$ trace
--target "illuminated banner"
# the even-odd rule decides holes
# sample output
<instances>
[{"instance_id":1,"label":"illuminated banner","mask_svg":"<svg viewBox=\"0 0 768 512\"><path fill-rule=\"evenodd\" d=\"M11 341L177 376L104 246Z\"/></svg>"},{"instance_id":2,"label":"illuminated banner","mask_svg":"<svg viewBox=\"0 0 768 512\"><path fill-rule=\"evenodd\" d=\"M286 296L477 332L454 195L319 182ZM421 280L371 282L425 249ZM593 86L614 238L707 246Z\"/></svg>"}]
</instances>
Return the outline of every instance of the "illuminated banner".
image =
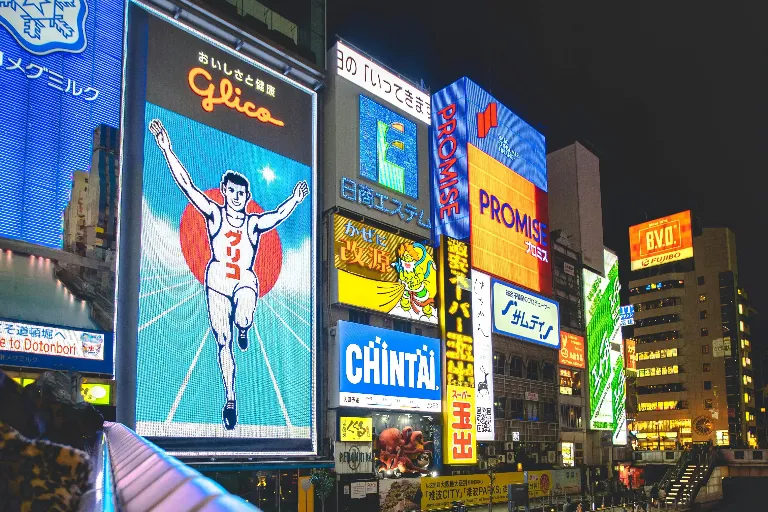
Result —
<instances>
[{"instance_id":1,"label":"illuminated banner","mask_svg":"<svg viewBox=\"0 0 768 512\"><path fill-rule=\"evenodd\" d=\"M625 369L628 371L637 372L637 366L636 343L634 338L629 338L624 340L625 346Z\"/></svg>"},{"instance_id":2,"label":"illuminated banner","mask_svg":"<svg viewBox=\"0 0 768 512\"><path fill-rule=\"evenodd\" d=\"M326 92L324 151L326 175L324 202L325 209L339 207L427 239L431 236L431 209L429 188L429 125L431 121L430 96L415 86L339 41L328 53L328 62L336 62L336 66L330 66Z\"/></svg>"},{"instance_id":3,"label":"illuminated banner","mask_svg":"<svg viewBox=\"0 0 768 512\"><path fill-rule=\"evenodd\" d=\"M474 358L473 341L472 284L470 276L470 248L467 243L442 236L440 245L441 261L441 293L445 306L441 310L441 322L445 347L444 425L445 437L444 442L445 464L474 464L477 458L476 449L476 416Z\"/></svg>"},{"instance_id":4,"label":"illuminated banner","mask_svg":"<svg viewBox=\"0 0 768 512\"><path fill-rule=\"evenodd\" d=\"M493 327L495 332L552 348L560 349L560 332L559 309L558 303L552 300L506 284L494 279L492 283L493 309Z\"/></svg>"},{"instance_id":5,"label":"illuminated banner","mask_svg":"<svg viewBox=\"0 0 768 512\"><path fill-rule=\"evenodd\" d=\"M405 81L401 78L338 40L335 46L336 54L336 74L346 79L390 104L403 110L427 124L431 123L430 96L419 89Z\"/></svg>"},{"instance_id":6,"label":"illuminated banner","mask_svg":"<svg viewBox=\"0 0 768 512\"><path fill-rule=\"evenodd\" d=\"M605 278L584 268L584 285L585 319L587 326L587 356L589 376L589 395L590 409L589 428L595 430L611 430L613 434L613 444L626 445L626 416L625 401L626 395L622 340L620 324L620 286L617 256L611 252L604 250Z\"/></svg>"},{"instance_id":7,"label":"illuminated banner","mask_svg":"<svg viewBox=\"0 0 768 512\"><path fill-rule=\"evenodd\" d=\"M0 365L53 369L94 373L113 374L113 333L77 330L71 328L32 324L10 321L0 321Z\"/></svg>"},{"instance_id":8,"label":"illuminated banner","mask_svg":"<svg viewBox=\"0 0 768 512\"><path fill-rule=\"evenodd\" d=\"M368 441L372 441L372 433L373 427L372 418L360 417L342 417L340 419L340 424L339 431L340 441L361 442Z\"/></svg>"},{"instance_id":9,"label":"illuminated banner","mask_svg":"<svg viewBox=\"0 0 768 512\"><path fill-rule=\"evenodd\" d=\"M111 399L111 384L103 383L87 383L83 382L81 386L81 392L84 401L96 405L110 405Z\"/></svg>"},{"instance_id":10,"label":"illuminated banner","mask_svg":"<svg viewBox=\"0 0 768 512\"><path fill-rule=\"evenodd\" d=\"M338 302L412 320L417 320L437 324L438 320L437 301L437 271L433 255L433 248L404 237L352 220L339 214L334 214L334 263L337 273Z\"/></svg>"},{"instance_id":11,"label":"illuminated banner","mask_svg":"<svg viewBox=\"0 0 768 512\"><path fill-rule=\"evenodd\" d=\"M511 170L543 191L547 192L547 176L544 137L476 84L464 77L433 95L433 137L431 150L433 155L432 184L436 234L444 234L461 240L470 237L469 210L469 187L468 164L472 163L468 156L468 144L472 146L507 168L498 178L497 185L504 185Z\"/></svg>"},{"instance_id":12,"label":"illuminated banner","mask_svg":"<svg viewBox=\"0 0 768 512\"><path fill-rule=\"evenodd\" d=\"M113 128L119 127L122 66L124 1L120 0L76 0L60 2L11 0L0 3L0 104L0 191L0 236L54 248L62 248L63 238L62 219L73 188L73 174L77 171L89 172L92 165L94 130L103 124Z\"/></svg>"},{"instance_id":13,"label":"illuminated banner","mask_svg":"<svg viewBox=\"0 0 768 512\"><path fill-rule=\"evenodd\" d=\"M337 325L339 353L339 405L359 408L409 410L439 413L441 404L440 377L441 373L440 340L412 334L343 321L339 321Z\"/></svg>"},{"instance_id":14,"label":"illuminated banner","mask_svg":"<svg viewBox=\"0 0 768 512\"><path fill-rule=\"evenodd\" d=\"M143 167L137 369L136 433L157 438L197 438L169 442L179 446L204 446L209 452L288 453L316 453L315 417L316 235L316 94L234 51L195 36L169 18L150 14L133 5L133 31L147 30L146 75L128 84L132 95L147 90L142 117L129 122L143 127Z\"/></svg>"},{"instance_id":15,"label":"illuminated banner","mask_svg":"<svg viewBox=\"0 0 768 512\"><path fill-rule=\"evenodd\" d=\"M562 331L560 332L561 346L559 356L559 364L579 368L585 368L584 347L584 337Z\"/></svg>"},{"instance_id":16,"label":"illuminated banner","mask_svg":"<svg viewBox=\"0 0 768 512\"><path fill-rule=\"evenodd\" d=\"M492 327L491 288L491 277L479 271L472 270L472 301L474 344L474 368L476 408L477 440L482 441L494 441L494 401L492 372L493 368L493 354L491 337Z\"/></svg>"},{"instance_id":17,"label":"illuminated banner","mask_svg":"<svg viewBox=\"0 0 768 512\"><path fill-rule=\"evenodd\" d=\"M621 306L620 311L620 324L622 327L625 326L634 325L634 321L635 305L627 305L625 306Z\"/></svg>"},{"instance_id":18,"label":"illuminated banner","mask_svg":"<svg viewBox=\"0 0 768 512\"><path fill-rule=\"evenodd\" d=\"M448 510L454 502L461 501L467 506L476 506L483 505L487 506L490 498L489 491L490 482L487 474L473 474L471 475L443 476L421 479L421 511ZM522 484L526 475L522 472L515 472L503 473L499 472L495 474L493 503L507 503L507 484ZM531 475L541 473L531 471L527 472L530 480ZM414 508L408 510L418 510Z\"/></svg>"},{"instance_id":19,"label":"illuminated banner","mask_svg":"<svg viewBox=\"0 0 768 512\"><path fill-rule=\"evenodd\" d=\"M631 269L632 271L673 262L693 257L693 240L691 214L690 210L629 227Z\"/></svg>"}]
</instances>

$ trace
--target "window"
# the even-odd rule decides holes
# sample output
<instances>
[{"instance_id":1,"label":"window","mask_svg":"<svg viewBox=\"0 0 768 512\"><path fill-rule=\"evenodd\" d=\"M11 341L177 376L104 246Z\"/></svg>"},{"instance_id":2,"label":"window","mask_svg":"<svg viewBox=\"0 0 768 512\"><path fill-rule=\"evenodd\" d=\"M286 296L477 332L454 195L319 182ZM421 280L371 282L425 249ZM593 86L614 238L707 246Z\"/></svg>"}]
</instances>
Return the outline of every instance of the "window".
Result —
<instances>
[{"instance_id":1,"label":"window","mask_svg":"<svg viewBox=\"0 0 768 512\"><path fill-rule=\"evenodd\" d=\"M412 324L410 322L394 319L393 322L393 330L406 333L411 333L412 328Z\"/></svg>"},{"instance_id":2,"label":"window","mask_svg":"<svg viewBox=\"0 0 768 512\"><path fill-rule=\"evenodd\" d=\"M704 384L704 390L711 390L712 386L712 385L711 381L704 381L703 386Z\"/></svg>"},{"instance_id":3,"label":"window","mask_svg":"<svg viewBox=\"0 0 768 512\"><path fill-rule=\"evenodd\" d=\"M711 370L711 363L703 363L703 369L702 367L703 372L710 372Z\"/></svg>"},{"instance_id":4,"label":"window","mask_svg":"<svg viewBox=\"0 0 768 512\"><path fill-rule=\"evenodd\" d=\"M576 371L575 370L572 374L573 384L573 396L581 396L581 381L580 372Z\"/></svg>"},{"instance_id":5,"label":"window","mask_svg":"<svg viewBox=\"0 0 768 512\"><path fill-rule=\"evenodd\" d=\"M554 383L555 379L555 368L553 364L549 363L544 363L542 366L542 381L550 383Z\"/></svg>"},{"instance_id":6,"label":"window","mask_svg":"<svg viewBox=\"0 0 768 512\"><path fill-rule=\"evenodd\" d=\"M530 380L539 380L539 374L538 361L530 359L527 365L526 378Z\"/></svg>"},{"instance_id":7,"label":"window","mask_svg":"<svg viewBox=\"0 0 768 512\"><path fill-rule=\"evenodd\" d=\"M702 319L702 320L707 318L707 311L705 310L701 310L700 313L700 319Z\"/></svg>"},{"instance_id":8,"label":"window","mask_svg":"<svg viewBox=\"0 0 768 512\"><path fill-rule=\"evenodd\" d=\"M645 368L637 370L637 378L646 377L650 377L664 375L670 375L679 373L679 365L670 365L666 366Z\"/></svg>"},{"instance_id":9,"label":"window","mask_svg":"<svg viewBox=\"0 0 768 512\"><path fill-rule=\"evenodd\" d=\"M349 321L360 324L370 325L370 315L369 313L356 310L349 310Z\"/></svg>"},{"instance_id":10,"label":"window","mask_svg":"<svg viewBox=\"0 0 768 512\"><path fill-rule=\"evenodd\" d=\"M667 323L678 322L680 319L678 314L669 314L667 315L663 315L641 319L637 319L635 323L637 327L645 327L664 324Z\"/></svg>"},{"instance_id":11,"label":"window","mask_svg":"<svg viewBox=\"0 0 768 512\"><path fill-rule=\"evenodd\" d=\"M494 403L495 417L498 418L505 418L506 410L505 412L506 407L505 406L507 401L507 397L497 397Z\"/></svg>"},{"instance_id":12,"label":"window","mask_svg":"<svg viewBox=\"0 0 768 512\"><path fill-rule=\"evenodd\" d=\"M539 421L539 403L532 401L525 401L525 419L528 421Z\"/></svg>"},{"instance_id":13,"label":"window","mask_svg":"<svg viewBox=\"0 0 768 512\"><path fill-rule=\"evenodd\" d=\"M493 355L493 370L494 374L503 375L505 374L505 363L506 359L504 354L496 352Z\"/></svg>"},{"instance_id":14,"label":"window","mask_svg":"<svg viewBox=\"0 0 768 512\"><path fill-rule=\"evenodd\" d=\"M684 280L671 280L669 281L664 281L636 287L629 290L629 295L631 296L640 295L653 292L676 288L684 288Z\"/></svg>"},{"instance_id":15,"label":"window","mask_svg":"<svg viewBox=\"0 0 768 512\"><path fill-rule=\"evenodd\" d=\"M646 360L661 359L678 356L678 349L676 348L644 352L637 352L637 359L640 361Z\"/></svg>"},{"instance_id":16,"label":"window","mask_svg":"<svg viewBox=\"0 0 768 512\"><path fill-rule=\"evenodd\" d=\"M705 277L703 276L698 276L697 278L697 282L699 286L704 285L705 283Z\"/></svg>"},{"instance_id":17,"label":"window","mask_svg":"<svg viewBox=\"0 0 768 512\"><path fill-rule=\"evenodd\" d=\"M669 297L671 298L666 298L643 302L635 304L635 312L646 311L661 308L679 305L682 303L682 299L679 297Z\"/></svg>"},{"instance_id":18,"label":"window","mask_svg":"<svg viewBox=\"0 0 768 512\"><path fill-rule=\"evenodd\" d=\"M549 402L545 402L541 404L541 413L543 421L552 422L556 422L556 404Z\"/></svg>"},{"instance_id":19,"label":"window","mask_svg":"<svg viewBox=\"0 0 768 512\"><path fill-rule=\"evenodd\" d=\"M520 420L524 419L524 403L525 403L522 399L518 399L510 398L509 401L507 418L512 419L516 419Z\"/></svg>"},{"instance_id":20,"label":"window","mask_svg":"<svg viewBox=\"0 0 768 512\"><path fill-rule=\"evenodd\" d=\"M636 343L641 344L652 343L662 341L668 341L676 339L680 339L681 335L680 331L674 330L670 330L652 334L645 335L635 336Z\"/></svg>"},{"instance_id":21,"label":"window","mask_svg":"<svg viewBox=\"0 0 768 512\"><path fill-rule=\"evenodd\" d=\"M704 399L704 408L707 409L712 409L713 407L713 400L711 399Z\"/></svg>"},{"instance_id":22,"label":"window","mask_svg":"<svg viewBox=\"0 0 768 512\"><path fill-rule=\"evenodd\" d=\"M706 328L701 328L700 333L701 337L705 337L708 336L708 328L704 327Z\"/></svg>"},{"instance_id":23,"label":"window","mask_svg":"<svg viewBox=\"0 0 768 512\"><path fill-rule=\"evenodd\" d=\"M521 357L517 356L513 356L510 360L510 375L516 377L523 378L523 361Z\"/></svg>"},{"instance_id":24,"label":"window","mask_svg":"<svg viewBox=\"0 0 768 512\"><path fill-rule=\"evenodd\" d=\"M706 294L700 294L699 297L699 302L701 303L706 302L707 298Z\"/></svg>"},{"instance_id":25,"label":"window","mask_svg":"<svg viewBox=\"0 0 768 512\"><path fill-rule=\"evenodd\" d=\"M562 428L568 428L577 429L582 427L582 416L581 407L565 405L560 405L560 424Z\"/></svg>"},{"instance_id":26,"label":"window","mask_svg":"<svg viewBox=\"0 0 768 512\"><path fill-rule=\"evenodd\" d=\"M710 350L708 349L710 348L708 344L701 346L701 353L704 354L709 354Z\"/></svg>"}]
</instances>

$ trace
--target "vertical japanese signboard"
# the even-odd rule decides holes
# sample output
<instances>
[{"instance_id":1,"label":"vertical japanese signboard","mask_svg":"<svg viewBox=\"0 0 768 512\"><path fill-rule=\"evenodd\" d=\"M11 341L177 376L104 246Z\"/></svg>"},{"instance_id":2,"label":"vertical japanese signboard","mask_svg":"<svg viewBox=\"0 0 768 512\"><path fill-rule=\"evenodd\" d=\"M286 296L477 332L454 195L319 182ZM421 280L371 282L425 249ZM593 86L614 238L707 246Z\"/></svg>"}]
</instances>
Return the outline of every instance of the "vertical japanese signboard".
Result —
<instances>
[{"instance_id":1,"label":"vertical japanese signboard","mask_svg":"<svg viewBox=\"0 0 768 512\"><path fill-rule=\"evenodd\" d=\"M146 56L131 56L133 65L143 57L146 77L134 77L127 87L130 96L145 93L143 104L130 106L126 125L139 127L143 161L136 379L136 432L192 453L274 453L307 454L316 452L315 399L316 239L316 94L265 66L195 33L184 25L133 4L128 37L143 29L148 46ZM136 133L126 144L135 144Z\"/></svg>"},{"instance_id":2,"label":"vertical japanese signboard","mask_svg":"<svg viewBox=\"0 0 768 512\"><path fill-rule=\"evenodd\" d=\"M472 297L474 361L475 389L476 389L477 441L494 441L494 412L493 401L494 397L492 372L493 366L493 354L491 337L492 327L491 292L491 276L476 270L472 270Z\"/></svg>"},{"instance_id":3,"label":"vertical japanese signboard","mask_svg":"<svg viewBox=\"0 0 768 512\"><path fill-rule=\"evenodd\" d=\"M620 284L618 270L618 257L608 250L604 251L605 277L584 268L584 293L587 329L587 359L589 367L589 428L596 430L609 430L613 432L613 443L619 445L626 444L625 376L623 347L620 323Z\"/></svg>"},{"instance_id":4,"label":"vertical japanese signboard","mask_svg":"<svg viewBox=\"0 0 768 512\"><path fill-rule=\"evenodd\" d=\"M432 247L346 217L339 214L334 214L334 262L338 302L412 320L417 320L434 324L438 323L437 300L438 277Z\"/></svg>"},{"instance_id":5,"label":"vertical japanese signboard","mask_svg":"<svg viewBox=\"0 0 768 512\"><path fill-rule=\"evenodd\" d=\"M468 243L443 236L440 245L442 275L440 282L444 305L441 309L441 322L445 347L444 425L445 437L444 442L445 464L472 464L476 462L476 416L472 300L472 286L470 274L470 248Z\"/></svg>"}]
</instances>

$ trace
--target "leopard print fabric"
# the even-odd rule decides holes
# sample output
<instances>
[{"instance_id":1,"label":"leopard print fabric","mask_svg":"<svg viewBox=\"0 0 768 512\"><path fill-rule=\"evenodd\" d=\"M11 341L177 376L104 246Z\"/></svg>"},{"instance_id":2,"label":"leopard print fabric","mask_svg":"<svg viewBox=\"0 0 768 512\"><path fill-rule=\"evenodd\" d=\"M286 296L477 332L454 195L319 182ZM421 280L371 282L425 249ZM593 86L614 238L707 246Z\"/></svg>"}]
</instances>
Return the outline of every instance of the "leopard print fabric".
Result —
<instances>
[{"instance_id":1,"label":"leopard print fabric","mask_svg":"<svg viewBox=\"0 0 768 512\"><path fill-rule=\"evenodd\" d=\"M0 512L70 511L76 510L80 497L88 486L88 455L76 449L42 440L29 440L8 425L0 422Z\"/></svg>"}]
</instances>

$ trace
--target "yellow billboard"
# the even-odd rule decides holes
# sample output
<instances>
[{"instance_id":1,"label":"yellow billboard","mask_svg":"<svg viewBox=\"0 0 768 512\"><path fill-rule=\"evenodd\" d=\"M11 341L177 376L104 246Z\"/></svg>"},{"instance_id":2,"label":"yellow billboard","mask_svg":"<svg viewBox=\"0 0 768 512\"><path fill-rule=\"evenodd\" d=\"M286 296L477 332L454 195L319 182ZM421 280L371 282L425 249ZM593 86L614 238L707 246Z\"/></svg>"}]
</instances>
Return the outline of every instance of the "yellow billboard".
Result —
<instances>
[{"instance_id":1,"label":"yellow billboard","mask_svg":"<svg viewBox=\"0 0 768 512\"><path fill-rule=\"evenodd\" d=\"M474 474L473 475L447 476L421 479L421 510L425 511L449 509L454 501L463 501L466 506L488 505L490 491L488 474ZM507 502L507 484L520 484L524 482L524 472L511 472L509 473L497 473L494 483L493 503Z\"/></svg>"},{"instance_id":2,"label":"yellow billboard","mask_svg":"<svg viewBox=\"0 0 768 512\"><path fill-rule=\"evenodd\" d=\"M371 417L340 417L340 441L353 442L359 442L372 441L373 421Z\"/></svg>"},{"instance_id":3,"label":"yellow billboard","mask_svg":"<svg viewBox=\"0 0 768 512\"><path fill-rule=\"evenodd\" d=\"M336 213L334 217L334 265L337 271L338 302L403 318L437 324L438 320L437 299L437 272L432 247L346 217Z\"/></svg>"}]
</instances>

